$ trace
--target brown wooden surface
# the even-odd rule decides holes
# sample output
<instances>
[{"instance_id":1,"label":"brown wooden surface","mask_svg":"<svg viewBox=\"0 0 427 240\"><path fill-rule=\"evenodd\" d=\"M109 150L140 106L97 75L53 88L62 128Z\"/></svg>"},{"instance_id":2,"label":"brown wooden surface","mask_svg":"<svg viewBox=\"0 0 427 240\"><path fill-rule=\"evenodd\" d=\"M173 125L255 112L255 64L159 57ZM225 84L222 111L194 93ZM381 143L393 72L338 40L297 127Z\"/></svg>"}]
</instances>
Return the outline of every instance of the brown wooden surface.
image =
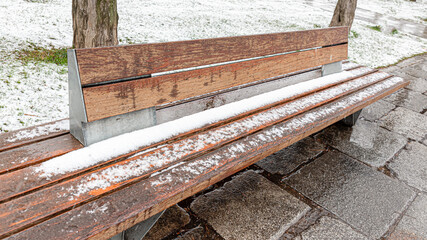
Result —
<instances>
[{"instance_id":1,"label":"brown wooden surface","mask_svg":"<svg viewBox=\"0 0 427 240\"><path fill-rule=\"evenodd\" d=\"M303 114L298 115L288 120L266 128L247 137L236 140L220 148L196 158L190 159L183 164L162 172L152 177L141 180L132 185L75 208L40 223L11 236L11 239L27 239L36 236L45 239L58 239L62 238L73 239L79 238L83 239L90 238L97 239L108 238L130 227L137 222L141 221L182 200L269 155L305 137L310 135L345 117L359 110L373 102L395 91L408 84L408 82L401 81L390 87L363 97L362 101L357 101L342 107L335 108L333 112L326 111L338 102L346 102L354 96L368 91L361 90L356 93L342 97L331 103L321 106ZM304 117L314 113L318 116L316 121L306 122ZM28 209L23 206L15 203L7 207L12 208ZM298 122L305 122L303 125L294 124ZM41 198L38 202L44 202ZM21 221L27 221L23 217ZM242 149L237 151L232 149ZM196 169L199 173L192 170Z\"/></svg>"},{"instance_id":2,"label":"brown wooden surface","mask_svg":"<svg viewBox=\"0 0 427 240\"><path fill-rule=\"evenodd\" d=\"M17 130L6 133L0 134L0 152L9 149L32 143L46 139L58 136L63 135L69 132L64 130L50 133L46 135L41 135L33 137L29 137L16 140L12 140L16 138L16 137L20 132L31 131L39 127L48 126L46 125L51 125L64 120L63 118L62 120L60 120L44 124L27 128Z\"/></svg>"},{"instance_id":3,"label":"brown wooden surface","mask_svg":"<svg viewBox=\"0 0 427 240\"><path fill-rule=\"evenodd\" d=\"M348 31L346 27L331 28L258 35L219 38L161 43L134 45L86 49L77 49L76 52L79 66L79 70L82 84L97 83L105 81L149 74L204 65L262 56L298 50L344 43L347 43Z\"/></svg>"},{"instance_id":4,"label":"brown wooden surface","mask_svg":"<svg viewBox=\"0 0 427 240\"><path fill-rule=\"evenodd\" d=\"M83 173L79 170L63 174L57 174L47 179L41 178L35 173L34 169L40 166L40 163L32 167L19 170L15 172L0 176L0 182L6 183L0 187L0 192L5 193L0 198L0 202L3 202L15 197L26 193L52 184L58 181L69 178L75 175ZM344 92L340 95L331 95L324 101L317 103L314 102L309 106L299 111L306 111L328 101L331 101L345 94L348 94L368 85L363 83L360 87L353 87ZM360 80L367 78L375 78L369 84L375 83L384 79L383 74L386 77L391 76L383 73L372 73L360 78ZM272 124L278 122L271 120L270 122L266 123L258 128L248 129L242 130L240 137L251 133ZM134 160L133 158L127 160L123 157L104 162L101 164L107 164L112 163L122 158L120 162L113 165L112 167L119 165L125 165ZM233 140L233 138L229 139L223 138L215 140L218 142L213 143L206 149L203 151L207 151L212 147L216 147L220 145ZM7 183L13 183L14 179L23 179L27 179L19 183L19 186L11 185ZM273 109L277 109L281 107L281 105L274 107L273 106L278 104L273 104L269 106L262 107L259 111L273 107ZM354 77L348 79L344 79L342 83L359 81ZM163 148L143 156L158 154L164 150ZM183 140L182 140L176 145L190 145ZM190 142L195 142L201 136L197 136L197 138L192 137ZM284 103L296 98L287 99L278 103ZM279 121L282 121L286 118L291 116L282 116ZM312 91L311 93L320 91L323 87ZM86 167L86 171L98 166ZM224 125L220 128L226 130L227 125ZM242 114L243 119L238 120L240 121L246 120L243 116L248 114ZM300 96L310 95L307 93ZM333 89L340 86L332 87L330 88ZM200 150L195 151L200 154ZM357 80L349 81L351 79L355 79ZM263 111L271 111L271 109ZM172 143L171 146L175 146ZM189 154L193 154L191 151Z\"/></svg>"},{"instance_id":5,"label":"brown wooden surface","mask_svg":"<svg viewBox=\"0 0 427 240\"><path fill-rule=\"evenodd\" d=\"M112 116L142 109L188 98L260 80L325 64L342 60L347 58L347 44L335 46L260 59L207 68L149 78L94 87L86 88L83 89L87 115L89 122Z\"/></svg>"},{"instance_id":6,"label":"brown wooden surface","mask_svg":"<svg viewBox=\"0 0 427 240\"><path fill-rule=\"evenodd\" d=\"M65 134L60 136L47 139L46 140L24 145L21 147L16 148L1 152L0 153L0 175L2 174L32 165L66 153L83 147L76 139L69 134Z\"/></svg>"},{"instance_id":7,"label":"brown wooden surface","mask_svg":"<svg viewBox=\"0 0 427 240\"><path fill-rule=\"evenodd\" d=\"M6 175L0 176L0 182L4 182L6 184L0 186L0 192L5 193L0 196L0 203L35 190L54 184L54 183L62 180L71 178L75 176L91 170L98 167L109 165L115 162L124 161L128 157L139 151L143 151L147 148L143 148L134 152L103 162L102 165L97 165L88 167L83 170L78 170L62 174L59 174L52 176L48 179L40 178L34 174L34 169L41 165L37 164L30 168L26 168ZM240 119L246 116L290 101L298 98L339 84L333 84L331 85L326 85L312 91L298 95L270 105L265 106L259 109L241 114L232 118L202 127L202 129L209 129L224 124L233 120L234 119ZM342 79L341 84L357 78L373 77L385 73L375 73L376 71L366 67L366 70L361 71L361 70L348 71L356 76L346 79ZM9 184L7 183L12 183L16 179L23 179L26 178L27 180L19 182L18 186ZM185 133L188 134L201 131L201 128ZM175 136L175 139L179 139L185 137L185 135ZM360 88L354 88L346 92L349 93ZM247 134L255 130L247 130L243 132ZM160 142L152 146L164 144L167 142ZM383 78L377 77L376 81L380 81ZM328 100L332 100L335 98L331 98ZM268 124L272 124L275 122L271 122ZM221 141L225 141L225 139L221 139ZM219 146L219 142L215 144ZM312 107L316 106L314 103ZM386 76L390 76L387 73ZM7 152L3 153L7 155Z\"/></svg>"}]
</instances>

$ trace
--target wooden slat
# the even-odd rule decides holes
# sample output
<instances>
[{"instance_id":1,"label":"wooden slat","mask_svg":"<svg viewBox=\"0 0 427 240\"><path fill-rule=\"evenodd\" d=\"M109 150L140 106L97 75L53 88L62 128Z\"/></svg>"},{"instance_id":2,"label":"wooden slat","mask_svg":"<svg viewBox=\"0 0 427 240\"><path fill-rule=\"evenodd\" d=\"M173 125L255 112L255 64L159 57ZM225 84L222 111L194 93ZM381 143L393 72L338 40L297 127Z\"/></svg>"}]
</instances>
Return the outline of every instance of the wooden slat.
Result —
<instances>
[{"instance_id":1,"label":"wooden slat","mask_svg":"<svg viewBox=\"0 0 427 240\"><path fill-rule=\"evenodd\" d=\"M144 79L94 87L86 88L83 89L87 115L89 122L112 116L184 99L232 87L280 75L325 64L342 60L347 58L347 44L335 46L260 59L207 68L165 75Z\"/></svg>"},{"instance_id":2,"label":"wooden slat","mask_svg":"<svg viewBox=\"0 0 427 240\"><path fill-rule=\"evenodd\" d=\"M88 167L83 170L78 170L62 174L56 174L47 179L37 176L39 175L34 173L36 168L40 167L40 163L33 167L20 170L0 177L0 182L7 183L0 187L0 192L5 193L0 198L0 203L15 197L38 189L64 179L68 179L74 176L88 171L101 165L97 165ZM368 85L383 79L391 75L384 73L374 73L372 69L368 68L358 70L350 71L355 77L344 79L340 82L343 83L348 82L347 85L352 87L340 94L338 90L329 95L323 95L324 102L319 102L319 98L315 100L318 102L312 102L312 105L304 109L307 110L316 106L316 105L325 103L325 101L330 101L344 94L350 93ZM201 129L196 129L187 133L199 132L205 129L210 129L216 126L222 125L235 119L239 119L252 113L258 112L292 100L316 92L329 88L337 90L343 86L331 87L337 84L327 84L322 87L320 87L309 92L300 94L273 104L265 106L259 109L241 114L225 121L220 121L214 124L205 126ZM138 152L133 152L117 158L102 162L101 166L108 165L121 159L123 162L119 164L124 164L130 161L123 161L127 158ZM16 179L23 179L27 178L20 182L18 186L7 184L12 182ZM256 129L246 129L240 134L250 134L248 133L258 130ZM230 141L225 137L214 144L211 147L227 141ZM354 85L352 79L360 78L358 81L360 85ZM269 123L265 123L263 127L276 123L272 119ZM184 137L183 135L179 136L176 136L176 139L180 139ZM155 144L155 146L165 144L165 142ZM138 151L144 151L148 148L143 148ZM153 152L152 154L163 150L161 149ZM194 139L189 142L194 142L198 139ZM366 79L370 79L369 81L363 82ZM184 144L179 142L178 146ZM173 140L169 138L169 142ZM273 108L277 109L278 107Z\"/></svg>"},{"instance_id":3,"label":"wooden slat","mask_svg":"<svg viewBox=\"0 0 427 240\"><path fill-rule=\"evenodd\" d=\"M14 235L9 239L24 239L37 236L47 239L54 239L65 238L69 239L82 238L91 238L95 239L108 238L130 227L134 224L150 217L163 210L248 166L265 157L308 136L361 109L379 99L398 90L410 82L399 80L386 88L375 89L375 85L305 113L265 129L249 136L233 142L223 147L149 178L138 182L128 187L107 195L62 214ZM25 208L19 205L11 207Z\"/></svg>"},{"instance_id":4,"label":"wooden slat","mask_svg":"<svg viewBox=\"0 0 427 240\"><path fill-rule=\"evenodd\" d=\"M4 151L0 153L0 175L5 173L19 169L42 162L49 159L83 147L76 139L69 134L65 134L60 136L33 143L9 150Z\"/></svg>"},{"instance_id":5,"label":"wooden slat","mask_svg":"<svg viewBox=\"0 0 427 240\"><path fill-rule=\"evenodd\" d=\"M86 49L76 49L81 81L83 85L88 84L161 72L192 67L261 56L336 44L347 43L348 33L347 27L332 28L268 34L196 40L173 42L110 47Z\"/></svg>"},{"instance_id":6,"label":"wooden slat","mask_svg":"<svg viewBox=\"0 0 427 240\"><path fill-rule=\"evenodd\" d=\"M231 123L209 131L205 134L200 133L171 145L156 150L104 168L99 169L94 172L83 175L76 178L8 202L0 205L0 212L5 212L0 218L0 222L4 222L0 227L0 232L15 231L26 226L44 219L57 212L61 212L71 208L76 205L82 204L93 199L117 190L147 177L154 172L159 171L186 159L195 154L202 155L211 148L233 141L258 130L265 128L273 123L280 121L311 108L318 106L326 101L332 100L346 93L344 92L336 96L328 97L337 90L334 89L328 89L321 93L317 93L309 100L296 100L283 106L268 110L264 112L249 116L236 122ZM105 179L109 183L108 187L102 189L94 188L85 188L86 184L96 179L99 180ZM109 178L108 174L118 169L124 169L119 171L126 173L126 177L113 178ZM354 83L343 84L343 89L353 89ZM156 166L156 162L161 160L164 154L162 166ZM257 123L258 127L248 127L248 123ZM133 175L128 170L142 169ZM311 106L301 106L303 102L309 102ZM144 170L147 164L153 164L153 166ZM270 111L270 117L264 117ZM326 100L320 101L322 95ZM316 98L319 102L312 102ZM282 111L282 115L278 114ZM222 133L223 136L218 137ZM186 146L181 150L182 146ZM218 143L214 142L217 139Z\"/></svg>"},{"instance_id":7,"label":"wooden slat","mask_svg":"<svg viewBox=\"0 0 427 240\"><path fill-rule=\"evenodd\" d=\"M46 139L54 137L65 134L69 132L68 130L54 129L50 128L63 121L69 121L65 119L61 120L55 121L48 123L40 125L22 129L6 133L0 135L0 152L9 149L17 147ZM46 129L51 129L52 131L45 132Z\"/></svg>"}]
</instances>

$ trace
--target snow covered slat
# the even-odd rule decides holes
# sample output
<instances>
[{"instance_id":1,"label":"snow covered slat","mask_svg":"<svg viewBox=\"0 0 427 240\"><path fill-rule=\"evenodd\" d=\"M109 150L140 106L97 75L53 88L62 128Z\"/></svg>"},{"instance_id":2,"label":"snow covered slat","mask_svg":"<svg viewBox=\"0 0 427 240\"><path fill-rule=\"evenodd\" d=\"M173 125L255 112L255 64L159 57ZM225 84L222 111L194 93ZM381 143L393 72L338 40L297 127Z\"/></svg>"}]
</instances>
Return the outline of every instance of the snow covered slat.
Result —
<instances>
[{"instance_id":1,"label":"snow covered slat","mask_svg":"<svg viewBox=\"0 0 427 240\"><path fill-rule=\"evenodd\" d=\"M308 136L357 111L377 100L396 91L409 83L400 78L392 77L356 92L272 126L268 127L245 138L240 139L202 156L165 170L151 177L138 182L130 186L73 209L14 235L10 239L27 239L34 235L41 236L45 239L73 238L80 237L84 238L97 237L109 238L119 231L131 227L135 222L139 222L219 181L265 157L303 138Z\"/></svg>"},{"instance_id":2,"label":"snow covered slat","mask_svg":"<svg viewBox=\"0 0 427 240\"><path fill-rule=\"evenodd\" d=\"M64 119L37 126L27 128L14 131L7 133L1 134L0 141L0 152L9 149L21 146L27 144L62 135L69 132L69 121L66 119Z\"/></svg>"},{"instance_id":3,"label":"snow covered slat","mask_svg":"<svg viewBox=\"0 0 427 240\"><path fill-rule=\"evenodd\" d=\"M315 93L255 114L251 115L230 123L192 136L147 152L139 154L125 161L117 163L77 177L5 203L0 206L0 210L15 208L0 217L0 221L6 225L0 225L0 232L4 231L3 227L12 231L16 228L22 228L34 221L39 221L56 213L66 211L76 205L80 205L99 197L122 188L147 177L156 175L159 171L182 164L193 156L204 155L211 149L233 142L245 136L306 111L359 89L380 81L390 75L386 73L377 72ZM38 181L37 172L32 177L30 170L35 168L27 168L28 182L33 183ZM14 176L8 179L24 178L16 175L22 171L16 171ZM8 192L14 191L9 188L1 192ZM19 224L15 219L19 217ZM43 201L37 201L43 197Z\"/></svg>"},{"instance_id":4,"label":"snow covered slat","mask_svg":"<svg viewBox=\"0 0 427 240\"><path fill-rule=\"evenodd\" d=\"M56 157L65 153L79 149L83 147L76 139L69 134L64 134L66 135L62 135L37 142L28 144L23 146L0 152L0 175L9 172L24 168L47 160L51 158Z\"/></svg>"},{"instance_id":5,"label":"snow covered slat","mask_svg":"<svg viewBox=\"0 0 427 240\"><path fill-rule=\"evenodd\" d=\"M79 65L79 69L82 85L101 82L110 80L126 78L174 70L250 58L300 50L344 43L348 42L348 31L346 27L331 28L289 32L268 34L207 39L161 43L108 47L76 50Z\"/></svg>"},{"instance_id":6,"label":"snow covered slat","mask_svg":"<svg viewBox=\"0 0 427 240\"><path fill-rule=\"evenodd\" d=\"M135 80L121 82L105 85L86 88L83 88L83 92L88 122L152 107L197 96L273 77L342 60L347 58L348 44L334 46L259 59L211 67Z\"/></svg>"}]
</instances>

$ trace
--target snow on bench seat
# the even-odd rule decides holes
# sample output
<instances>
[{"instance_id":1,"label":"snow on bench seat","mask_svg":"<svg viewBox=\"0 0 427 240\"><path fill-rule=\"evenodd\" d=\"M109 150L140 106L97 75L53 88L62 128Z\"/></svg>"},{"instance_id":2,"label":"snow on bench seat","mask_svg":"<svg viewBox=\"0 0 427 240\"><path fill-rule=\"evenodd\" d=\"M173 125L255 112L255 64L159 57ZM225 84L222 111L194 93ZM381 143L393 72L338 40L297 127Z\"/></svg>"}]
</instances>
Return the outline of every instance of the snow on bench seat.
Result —
<instances>
[{"instance_id":1,"label":"snow on bench seat","mask_svg":"<svg viewBox=\"0 0 427 240\"><path fill-rule=\"evenodd\" d=\"M395 91L408 83L400 78L392 77L382 73L373 73L364 77L349 81L338 86L311 94L260 112L249 115L233 122L228 123L151 150L117 163L77 177L5 203L0 206L0 211L7 214L0 217L1 226L0 233L17 232L9 239L24 239L36 235L49 239L81 237L86 238L101 233L115 232L126 229L135 223L141 221L182 200L284 147L289 145L359 110L382 97ZM238 137L233 141L211 149L199 155L193 153L190 147L186 147L182 141L189 141L202 149L209 148L209 144L220 141L219 137ZM129 170L138 172L136 176L122 178L120 167L127 165ZM143 164L141 160L155 155L159 161L158 165ZM301 100L303 110L293 110L287 106ZM180 154L181 160L172 160L169 150ZM234 132L224 134L221 130L231 126L236 127ZM257 127L267 123L275 123L256 132ZM334 95L327 99L323 98L325 90ZM347 92L349 85L361 89ZM241 134L249 129L253 130L249 135ZM88 180L101 180L94 185ZM40 223L28 229L35 221ZM119 180L115 181L114 172ZM307 100L316 101L309 104ZM10 229L3 229L6 225Z\"/></svg>"}]
</instances>

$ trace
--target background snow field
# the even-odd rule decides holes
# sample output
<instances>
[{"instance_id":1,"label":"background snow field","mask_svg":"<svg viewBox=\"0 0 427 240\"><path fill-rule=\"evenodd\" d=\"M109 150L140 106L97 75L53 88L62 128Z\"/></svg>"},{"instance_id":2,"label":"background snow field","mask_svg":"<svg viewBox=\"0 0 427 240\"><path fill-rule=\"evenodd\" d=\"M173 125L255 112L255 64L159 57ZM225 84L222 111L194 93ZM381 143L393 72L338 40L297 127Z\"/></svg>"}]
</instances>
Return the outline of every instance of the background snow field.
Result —
<instances>
[{"instance_id":1,"label":"background snow field","mask_svg":"<svg viewBox=\"0 0 427 240\"><path fill-rule=\"evenodd\" d=\"M23 60L20 53L24 50L70 48L72 43L72 29L71 0L0 0L0 133L68 117L67 66L37 60L33 61ZM144 1L120 0L118 4L119 18L119 44L144 43L243 35L290 31L327 27L330 21L336 0L310 0L302 1L280 0L219 0L215 1L195 0L184 0L180 1L166 0ZM401 59L427 50L427 39L397 32L376 31L368 27L372 24L355 19L350 37L349 56L352 61L373 67L392 64ZM358 6L372 11L426 25L427 17L427 4L423 2L413 2L402 0L359 0ZM317 8L313 2L325 4L330 7Z\"/></svg>"}]
</instances>

